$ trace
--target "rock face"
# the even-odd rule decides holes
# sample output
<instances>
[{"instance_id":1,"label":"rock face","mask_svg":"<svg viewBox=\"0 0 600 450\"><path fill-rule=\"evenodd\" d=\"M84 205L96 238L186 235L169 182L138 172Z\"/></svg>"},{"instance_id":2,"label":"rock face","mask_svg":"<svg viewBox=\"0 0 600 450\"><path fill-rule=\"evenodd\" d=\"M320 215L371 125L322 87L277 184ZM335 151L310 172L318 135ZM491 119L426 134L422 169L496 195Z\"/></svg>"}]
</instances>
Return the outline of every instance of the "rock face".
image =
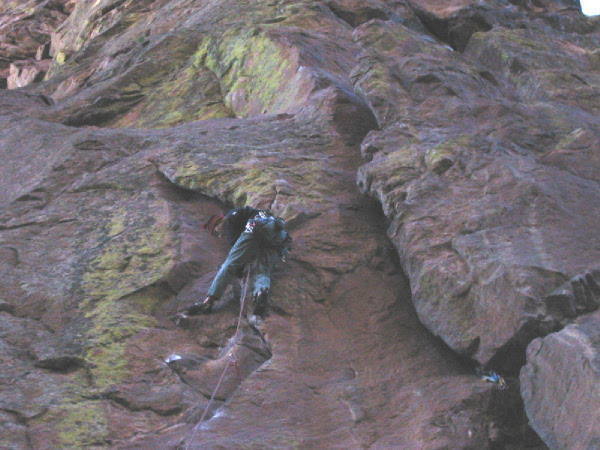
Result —
<instances>
[{"instance_id":1,"label":"rock face","mask_svg":"<svg viewBox=\"0 0 600 450\"><path fill-rule=\"evenodd\" d=\"M513 377L525 362L525 348L533 339L567 327L531 344L528 363L521 373L522 399L533 427L551 448L594 442L594 429L565 427L580 411L582 390L598 381L593 364L575 366L569 361L594 361L594 331L582 316L600 305L600 243L596 229L599 217L598 22L584 17L570 2L378 1L107 0L74 2L54 0L1 6L0 43L20 42L19 47L0 46L12 90L0 90L0 347L0 446L10 448L545 448L526 424L517 380L509 377L509 390L501 391L474 376L471 365L481 364ZM269 317L257 323L245 319L235 340L240 288L234 285L213 314L175 323L170 317L203 295L227 250L226 243L202 231L202 223L230 206L266 207L287 220L296 244L291 259L276 272ZM559 337L581 329L577 346ZM555 384L562 396L539 396ZM570 387L559 382L571 373L578 381ZM49 64L34 75L30 65ZM562 361L550 371L544 361Z\"/></svg>"},{"instance_id":2,"label":"rock face","mask_svg":"<svg viewBox=\"0 0 600 450\"><path fill-rule=\"evenodd\" d=\"M41 81L50 62L48 51L52 33L68 16L74 5L74 0L21 0L17 1L7 0L0 5L0 86L11 89L22 87L34 81ZM27 75L19 76L8 72L11 62L17 64L10 72L21 71L23 65L27 66ZM31 62L34 57L38 60L45 60L43 64ZM6 83L9 76L13 82ZM35 69L35 74L30 74Z\"/></svg>"},{"instance_id":3,"label":"rock face","mask_svg":"<svg viewBox=\"0 0 600 450\"><path fill-rule=\"evenodd\" d=\"M422 34L406 28L392 29L383 21L371 21L358 28L353 35L366 49L353 78L376 114L380 130L372 131L361 146L364 156L372 160L359 170L359 186L380 200L391 223L389 231L410 281L415 305L421 321L452 348L483 363L509 370L520 361L515 357L533 336L548 333L578 314L598 308L598 298L575 295L568 299L557 292L574 277L587 277L600 261L600 242L596 229L600 199L598 192L598 101L598 78L592 55L599 42L598 32L572 33L590 27L585 18L546 12L526 27L519 23L529 17L511 7L492 12L488 7L471 6L447 17L425 3L420 12L425 24L448 45L426 42ZM462 33L465 29L472 32L467 43Z\"/></svg>"},{"instance_id":4,"label":"rock face","mask_svg":"<svg viewBox=\"0 0 600 450\"><path fill-rule=\"evenodd\" d=\"M521 370L521 390L532 425L552 448L579 449L591 449L600 447L600 411L598 407L600 400L600 313L596 312L580 319L556 333L535 340L529 345L527 353L527 365ZM560 404L562 408L555 408Z\"/></svg>"}]
</instances>

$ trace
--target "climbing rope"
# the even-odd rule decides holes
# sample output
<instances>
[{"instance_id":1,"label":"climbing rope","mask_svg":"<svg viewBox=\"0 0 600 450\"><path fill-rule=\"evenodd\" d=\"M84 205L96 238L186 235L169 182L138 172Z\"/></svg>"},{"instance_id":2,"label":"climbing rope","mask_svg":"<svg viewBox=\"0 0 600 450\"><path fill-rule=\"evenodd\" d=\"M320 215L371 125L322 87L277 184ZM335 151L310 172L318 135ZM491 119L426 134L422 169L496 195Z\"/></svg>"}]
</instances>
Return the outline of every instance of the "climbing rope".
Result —
<instances>
[{"instance_id":1,"label":"climbing rope","mask_svg":"<svg viewBox=\"0 0 600 450\"><path fill-rule=\"evenodd\" d=\"M231 353L233 346L238 342L241 324L244 310L251 269L248 267L246 271L246 276L242 288L240 300L240 308L235 333L232 339L231 347L227 355L227 362L222 372L215 388L205 408L197 425L193 428L191 437L188 443L186 441L185 450L189 450L189 442L192 442L195 438L198 427L202 424L219 389L232 360L234 359Z\"/></svg>"}]
</instances>

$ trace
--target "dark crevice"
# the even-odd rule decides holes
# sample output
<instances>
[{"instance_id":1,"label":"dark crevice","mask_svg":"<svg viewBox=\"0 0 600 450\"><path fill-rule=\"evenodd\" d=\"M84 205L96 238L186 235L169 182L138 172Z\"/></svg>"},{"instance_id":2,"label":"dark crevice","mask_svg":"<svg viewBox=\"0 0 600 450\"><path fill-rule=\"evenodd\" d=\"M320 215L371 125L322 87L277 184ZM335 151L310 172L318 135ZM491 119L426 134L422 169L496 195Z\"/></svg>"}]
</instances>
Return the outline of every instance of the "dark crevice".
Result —
<instances>
[{"instance_id":1,"label":"dark crevice","mask_svg":"<svg viewBox=\"0 0 600 450\"><path fill-rule=\"evenodd\" d=\"M347 146L356 146L360 144L368 133L378 127L376 119L373 113L366 102L360 97L353 93L342 91L336 97L336 101L333 119L336 130L344 139Z\"/></svg>"},{"instance_id":2,"label":"dark crevice","mask_svg":"<svg viewBox=\"0 0 600 450\"><path fill-rule=\"evenodd\" d=\"M545 321L532 320L524 324L520 329L507 343L497 350L493 358L486 364L486 368L499 371L505 373L509 376L517 377L521 369L526 364L526 349L533 339L544 337L553 332L557 332L580 315L592 312L600 307L600 270L596 269L585 272L574 277L542 299L546 308L548 317Z\"/></svg>"},{"instance_id":3,"label":"dark crevice","mask_svg":"<svg viewBox=\"0 0 600 450\"><path fill-rule=\"evenodd\" d=\"M495 86L499 86L499 84L495 77L488 71L483 71L479 72L479 74L482 78L491 83Z\"/></svg>"},{"instance_id":4,"label":"dark crevice","mask_svg":"<svg viewBox=\"0 0 600 450\"><path fill-rule=\"evenodd\" d=\"M407 306L416 322L421 323L412 300L412 294L409 281L401 262L399 254L386 232L391 221L385 215L379 202L369 197L365 197L371 206L370 211L381 225L381 234L387 236L388 245L389 251L387 256L394 268L394 272L398 273L398 277L402 280L402 285L405 286L408 296ZM433 334L423 326L429 338L430 345L436 348L438 352L444 355L445 359L454 363L454 367L462 374L474 374L475 370L478 365L473 359L467 356L459 354L454 351L439 337Z\"/></svg>"},{"instance_id":5,"label":"dark crevice","mask_svg":"<svg viewBox=\"0 0 600 450\"><path fill-rule=\"evenodd\" d=\"M63 123L64 125L76 127L92 126L96 126L101 127L113 119L118 115L126 112L130 107L121 107L118 111L106 112L95 112L83 113L67 119Z\"/></svg>"},{"instance_id":6,"label":"dark crevice","mask_svg":"<svg viewBox=\"0 0 600 450\"><path fill-rule=\"evenodd\" d=\"M116 9L122 5L127 1L125 0L116 0L115 2L103 8L100 12L100 16L103 16Z\"/></svg>"},{"instance_id":7,"label":"dark crevice","mask_svg":"<svg viewBox=\"0 0 600 450\"><path fill-rule=\"evenodd\" d=\"M272 24L282 22L288 19L287 18L287 17L280 16L282 17L277 17L264 20L262 23L265 24Z\"/></svg>"},{"instance_id":8,"label":"dark crevice","mask_svg":"<svg viewBox=\"0 0 600 450\"><path fill-rule=\"evenodd\" d=\"M219 205L223 211L229 209L221 202L197 191L189 189L175 183L169 179L159 167L157 163L153 161L150 161L156 169L156 175L160 181L159 188L163 197L168 200L175 201L191 202L198 201L204 201Z\"/></svg>"},{"instance_id":9,"label":"dark crevice","mask_svg":"<svg viewBox=\"0 0 600 450\"><path fill-rule=\"evenodd\" d=\"M83 396L83 399L97 401L111 401L127 409L132 412L150 411L160 416L166 417L179 414L183 411L183 407L181 405L168 409L163 410L155 408L151 406L137 406L127 399L119 395L119 390L109 390L107 391Z\"/></svg>"},{"instance_id":10,"label":"dark crevice","mask_svg":"<svg viewBox=\"0 0 600 450\"><path fill-rule=\"evenodd\" d=\"M486 32L491 30L492 26L480 12L472 9L464 10L451 17L442 19L424 10L414 8L415 14L431 34L457 51L463 52L466 47L469 40L474 33L483 31Z\"/></svg>"},{"instance_id":11,"label":"dark crevice","mask_svg":"<svg viewBox=\"0 0 600 450\"><path fill-rule=\"evenodd\" d=\"M55 225L65 223L74 222L78 219L62 219L55 218L45 221L40 221L38 222L34 221L21 223L13 225L0 225L0 231L8 230L12 230L26 227L35 226L42 226Z\"/></svg>"},{"instance_id":12,"label":"dark crevice","mask_svg":"<svg viewBox=\"0 0 600 450\"><path fill-rule=\"evenodd\" d=\"M45 6L46 9L56 11L66 16L69 16L74 6L69 7L65 4L59 1L49 1Z\"/></svg>"},{"instance_id":13,"label":"dark crevice","mask_svg":"<svg viewBox=\"0 0 600 450\"><path fill-rule=\"evenodd\" d=\"M451 349L440 337L434 335L427 330L430 344L449 361L454 362L454 366L459 374L477 376L480 372L492 370L496 371L506 379L508 386L507 390L493 389L487 412L488 416L487 421L497 428L497 435L490 442L490 448L494 450L502 450L508 448L517 448L543 450L547 448L538 435L529 425L520 391L518 376L520 369L525 363L525 350L530 341L541 334L545 335L556 330L551 327L544 328L534 323L525 327L511 342L501 349L491 361L483 367L479 363L469 356L474 353L479 345L479 338L473 340L471 351L466 354L460 354ZM411 298L410 285L403 269L398 252L390 239L390 259L396 268ZM382 226L383 234L391 221L385 216L380 203L372 199L373 210ZM408 305L412 313L419 322L417 313L411 300Z\"/></svg>"},{"instance_id":14,"label":"dark crevice","mask_svg":"<svg viewBox=\"0 0 600 450\"><path fill-rule=\"evenodd\" d=\"M533 339L545 336L560 329L560 326L555 322L542 323L535 321L530 321L523 326L509 341L496 351L495 355L485 364L485 368L498 371L508 376L517 377L521 369L526 364L526 348Z\"/></svg>"},{"instance_id":15,"label":"dark crevice","mask_svg":"<svg viewBox=\"0 0 600 450\"><path fill-rule=\"evenodd\" d=\"M549 314L564 326L578 316L584 314L594 311L600 307L600 269L592 269L576 276L572 278L544 298L544 302Z\"/></svg>"},{"instance_id":16,"label":"dark crevice","mask_svg":"<svg viewBox=\"0 0 600 450\"><path fill-rule=\"evenodd\" d=\"M86 111L82 111L66 119L62 124L75 127L92 126L102 127L107 125L113 120L120 115L126 113L145 98L145 95L140 93L134 93L132 94L122 95L114 97L99 97L92 103L91 108Z\"/></svg>"},{"instance_id":17,"label":"dark crevice","mask_svg":"<svg viewBox=\"0 0 600 450\"><path fill-rule=\"evenodd\" d=\"M490 443L490 450L521 449L543 450L548 448L536 433L529 425L520 391L518 379L508 379L508 388L504 390L496 389L492 390L488 411L490 422L497 426L497 433L494 438Z\"/></svg>"},{"instance_id":18,"label":"dark crevice","mask_svg":"<svg viewBox=\"0 0 600 450\"><path fill-rule=\"evenodd\" d=\"M33 83L38 83L44 80L46 73L45 71L40 71L40 72L36 74L32 82Z\"/></svg>"},{"instance_id":19,"label":"dark crevice","mask_svg":"<svg viewBox=\"0 0 600 450\"><path fill-rule=\"evenodd\" d=\"M2 312L15 316L16 314L16 309L14 305L10 303L0 300L0 312Z\"/></svg>"},{"instance_id":20,"label":"dark crevice","mask_svg":"<svg viewBox=\"0 0 600 450\"><path fill-rule=\"evenodd\" d=\"M55 372L62 373L70 373L78 370L86 366L85 360L79 357L75 356L58 356L37 361L33 364L37 367L50 370Z\"/></svg>"},{"instance_id":21,"label":"dark crevice","mask_svg":"<svg viewBox=\"0 0 600 450\"><path fill-rule=\"evenodd\" d=\"M50 106L54 105L54 100L50 97L47 96L43 94L40 94L39 97L46 105Z\"/></svg>"},{"instance_id":22,"label":"dark crevice","mask_svg":"<svg viewBox=\"0 0 600 450\"><path fill-rule=\"evenodd\" d=\"M6 408L0 408L0 412L3 412L13 417L16 423L23 426L27 426L28 422L28 418L19 412L18 411Z\"/></svg>"},{"instance_id":23,"label":"dark crevice","mask_svg":"<svg viewBox=\"0 0 600 450\"><path fill-rule=\"evenodd\" d=\"M336 1L328 1L326 4L333 14L353 28L355 28L368 21L374 19L389 20L389 16L386 12L379 9L368 6L362 7L356 10L352 10L346 9Z\"/></svg>"},{"instance_id":24,"label":"dark crevice","mask_svg":"<svg viewBox=\"0 0 600 450\"><path fill-rule=\"evenodd\" d=\"M179 405L167 410L163 410L150 407L138 407L132 404L128 400L124 398L119 396L117 392L110 392L103 396L106 400L110 400L127 409L133 412L150 411L160 416L166 417L175 415L179 414L183 411L183 407Z\"/></svg>"}]
</instances>

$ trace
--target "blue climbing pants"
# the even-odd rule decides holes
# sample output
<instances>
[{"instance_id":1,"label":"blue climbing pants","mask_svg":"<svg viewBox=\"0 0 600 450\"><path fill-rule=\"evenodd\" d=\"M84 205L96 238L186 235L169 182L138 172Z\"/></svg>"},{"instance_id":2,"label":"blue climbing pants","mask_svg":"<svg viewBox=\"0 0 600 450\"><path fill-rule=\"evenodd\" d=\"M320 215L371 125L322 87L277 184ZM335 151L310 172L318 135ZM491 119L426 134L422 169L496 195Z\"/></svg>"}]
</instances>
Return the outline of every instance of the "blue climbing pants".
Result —
<instances>
[{"instance_id":1,"label":"blue climbing pants","mask_svg":"<svg viewBox=\"0 0 600 450\"><path fill-rule=\"evenodd\" d=\"M253 296L258 296L261 292L270 290L271 278L271 271L279 256L277 249L263 245L258 237L255 233L243 231L237 240L230 250L226 259L219 269L208 291L208 295L220 298L227 287L231 283L235 277L241 273L244 268L250 266L252 273Z\"/></svg>"}]
</instances>

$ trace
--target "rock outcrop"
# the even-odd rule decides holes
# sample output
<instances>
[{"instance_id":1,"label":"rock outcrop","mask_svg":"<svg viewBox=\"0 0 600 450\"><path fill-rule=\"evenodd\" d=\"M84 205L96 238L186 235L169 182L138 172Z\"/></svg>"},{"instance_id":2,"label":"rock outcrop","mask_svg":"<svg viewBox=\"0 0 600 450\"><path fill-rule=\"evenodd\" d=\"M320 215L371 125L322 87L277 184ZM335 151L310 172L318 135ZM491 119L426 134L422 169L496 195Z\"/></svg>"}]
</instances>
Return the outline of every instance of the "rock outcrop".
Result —
<instances>
[{"instance_id":1,"label":"rock outcrop","mask_svg":"<svg viewBox=\"0 0 600 450\"><path fill-rule=\"evenodd\" d=\"M527 352L527 365L521 370L521 389L528 415L531 419L534 427L551 448L587 449L596 448L600 445L600 412L598 406L600 399L600 314L596 312L580 319L556 333L551 334L544 338L537 338L529 346Z\"/></svg>"},{"instance_id":2,"label":"rock outcrop","mask_svg":"<svg viewBox=\"0 0 600 450\"><path fill-rule=\"evenodd\" d=\"M17 1L7 0L0 5L0 87L12 89L22 87L32 82L42 80L51 61L49 51L52 34L61 23L68 17L74 6L74 0L21 0Z\"/></svg>"},{"instance_id":3,"label":"rock outcrop","mask_svg":"<svg viewBox=\"0 0 600 450\"><path fill-rule=\"evenodd\" d=\"M524 417L552 449L596 444L594 427L568 427L570 420L595 408L593 398L583 397L597 387L597 309L600 304L598 214L600 210L598 117L600 24L581 15L573 2L378 1L101 0L94 2L53 1L9 3L0 8L0 67L11 90L0 90L0 344L4 350L0 380L0 446L11 448L123 447L127 448L544 448ZM268 318L258 322L243 320L239 339L234 339L240 292L235 285L212 314L175 322L172 315L203 295L227 249L225 243L201 230L205 220L228 207L246 205L269 208L287 220L296 245L289 262L277 271ZM473 375L475 364L506 374L510 389L503 391Z\"/></svg>"},{"instance_id":4,"label":"rock outcrop","mask_svg":"<svg viewBox=\"0 0 600 450\"><path fill-rule=\"evenodd\" d=\"M403 27L392 29L384 22L374 20L356 29L355 37L367 49L353 78L375 112L381 129L371 132L362 146L364 156L372 160L359 171L359 186L380 200L391 222L389 231L411 283L413 298L420 319L433 332L443 338L450 347L481 362L510 371L520 366L514 352L521 352L532 337L552 331L577 314L557 310L555 290L575 276L586 276L600 258L596 225L599 205L596 146L598 142L597 77L592 55L599 42L599 34L572 32L586 29L586 18L542 13L524 29L521 22L530 16L510 7L498 12L475 4L446 17L434 8L422 10L427 25L447 43L427 43L422 34ZM562 298L558 303L579 313L598 308L597 299L583 305L578 298L572 306ZM467 44L446 29L468 29L473 31Z\"/></svg>"}]
</instances>

